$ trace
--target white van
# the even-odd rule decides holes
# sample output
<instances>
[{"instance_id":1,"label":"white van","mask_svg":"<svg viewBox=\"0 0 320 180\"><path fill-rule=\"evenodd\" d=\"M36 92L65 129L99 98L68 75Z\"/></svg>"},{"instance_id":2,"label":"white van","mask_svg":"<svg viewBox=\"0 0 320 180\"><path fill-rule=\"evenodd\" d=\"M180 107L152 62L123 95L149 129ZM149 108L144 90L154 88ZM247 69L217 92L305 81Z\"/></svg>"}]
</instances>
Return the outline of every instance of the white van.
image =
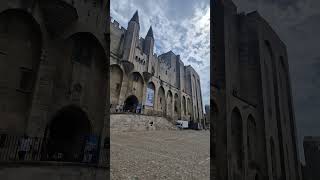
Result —
<instances>
[{"instance_id":1,"label":"white van","mask_svg":"<svg viewBox=\"0 0 320 180\"><path fill-rule=\"evenodd\" d=\"M176 122L176 126L181 129L187 129L188 127L188 121L178 120Z\"/></svg>"}]
</instances>

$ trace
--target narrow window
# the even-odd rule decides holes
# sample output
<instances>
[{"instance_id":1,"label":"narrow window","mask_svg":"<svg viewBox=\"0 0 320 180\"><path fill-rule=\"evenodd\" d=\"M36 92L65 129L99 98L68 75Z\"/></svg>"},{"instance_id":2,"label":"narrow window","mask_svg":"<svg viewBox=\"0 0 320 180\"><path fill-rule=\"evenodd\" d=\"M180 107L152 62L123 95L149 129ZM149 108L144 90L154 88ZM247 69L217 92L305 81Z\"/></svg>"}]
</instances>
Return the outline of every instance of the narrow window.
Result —
<instances>
[{"instance_id":1,"label":"narrow window","mask_svg":"<svg viewBox=\"0 0 320 180\"><path fill-rule=\"evenodd\" d=\"M30 69L24 68L20 68L20 78L19 87L18 89L24 92L31 92L32 90L33 79L32 74L32 70Z\"/></svg>"}]
</instances>

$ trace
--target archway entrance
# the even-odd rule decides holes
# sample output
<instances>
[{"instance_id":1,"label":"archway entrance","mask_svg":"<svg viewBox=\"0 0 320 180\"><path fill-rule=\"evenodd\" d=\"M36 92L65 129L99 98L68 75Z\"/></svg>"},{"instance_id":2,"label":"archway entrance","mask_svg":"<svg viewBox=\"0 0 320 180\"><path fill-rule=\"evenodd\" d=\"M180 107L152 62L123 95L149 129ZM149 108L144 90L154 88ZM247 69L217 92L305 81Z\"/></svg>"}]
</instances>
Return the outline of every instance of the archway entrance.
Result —
<instances>
[{"instance_id":1,"label":"archway entrance","mask_svg":"<svg viewBox=\"0 0 320 180\"><path fill-rule=\"evenodd\" d=\"M125 100L124 105L124 111L135 112L137 105L138 107L139 102L137 97L133 95L130 96Z\"/></svg>"},{"instance_id":2,"label":"archway entrance","mask_svg":"<svg viewBox=\"0 0 320 180\"><path fill-rule=\"evenodd\" d=\"M82 109L76 106L71 105L64 108L60 110L52 120L49 129L49 137L47 145L48 150L49 160L63 161L74 162L78 162L82 161L83 157L84 148L86 140L85 137L91 135L91 125L87 115Z\"/></svg>"}]
</instances>

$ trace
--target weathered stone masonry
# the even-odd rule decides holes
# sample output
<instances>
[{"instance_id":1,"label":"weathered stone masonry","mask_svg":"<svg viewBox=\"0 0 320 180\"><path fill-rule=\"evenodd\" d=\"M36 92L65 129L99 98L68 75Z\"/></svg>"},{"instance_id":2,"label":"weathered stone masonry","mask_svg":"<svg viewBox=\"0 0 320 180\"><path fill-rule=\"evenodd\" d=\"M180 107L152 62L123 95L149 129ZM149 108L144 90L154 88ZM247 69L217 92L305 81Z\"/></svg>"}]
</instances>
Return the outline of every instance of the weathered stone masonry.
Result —
<instances>
[{"instance_id":1,"label":"weathered stone masonry","mask_svg":"<svg viewBox=\"0 0 320 180\"><path fill-rule=\"evenodd\" d=\"M108 137L109 85L108 76L109 50L108 25L107 21L108 17L109 1L105 0L100 1L90 0L45 0L41 1L9 0L0 2L0 129L0 134L19 136L25 134L31 137L44 138L56 143L56 151L67 151L71 153L83 150L81 136L98 136L103 148L104 137ZM66 150L62 149L63 145L57 137L65 137ZM13 173L2 172L3 177L14 177ZM102 172L103 180L107 174L104 168L96 171ZM95 174L89 178L94 179ZM5 144L0 149L6 148ZM74 139L68 140L69 136ZM50 164L47 168L51 169ZM33 178L37 177L36 173Z\"/></svg>"},{"instance_id":2,"label":"weathered stone masonry","mask_svg":"<svg viewBox=\"0 0 320 180\"><path fill-rule=\"evenodd\" d=\"M301 176L296 139L296 132L289 74L289 69L287 53L285 45L265 20L256 12L238 14L237 9L231 0L217 0L214 5L213 14L213 61L212 84L211 91L214 98L210 100L213 107L214 132L216 137L215 162L217 179L273 179L300 180Z\"/></svg>"}]
</instances>

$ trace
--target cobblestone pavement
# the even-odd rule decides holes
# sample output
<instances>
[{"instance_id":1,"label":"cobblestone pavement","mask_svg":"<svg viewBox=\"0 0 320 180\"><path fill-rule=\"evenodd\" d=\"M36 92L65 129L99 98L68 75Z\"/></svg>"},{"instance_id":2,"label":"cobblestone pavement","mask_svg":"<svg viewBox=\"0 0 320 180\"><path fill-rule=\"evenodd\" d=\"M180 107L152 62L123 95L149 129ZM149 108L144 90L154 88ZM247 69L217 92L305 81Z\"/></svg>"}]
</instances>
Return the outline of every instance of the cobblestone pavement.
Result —
<instances>
[{"instance_id":1,"label":"cobblestone pavement","mask_svg":"<svg viewBox=\"0 0 320 180\"><path fill-rule=\"evenodd\" d=\"M173 131L149 131L139 132L111 133L111 180L155 180L159 179L163 180L167 179L178 180L208 180L210 175L210 131L181 130Z\"/></svg>"}]
</instances>

